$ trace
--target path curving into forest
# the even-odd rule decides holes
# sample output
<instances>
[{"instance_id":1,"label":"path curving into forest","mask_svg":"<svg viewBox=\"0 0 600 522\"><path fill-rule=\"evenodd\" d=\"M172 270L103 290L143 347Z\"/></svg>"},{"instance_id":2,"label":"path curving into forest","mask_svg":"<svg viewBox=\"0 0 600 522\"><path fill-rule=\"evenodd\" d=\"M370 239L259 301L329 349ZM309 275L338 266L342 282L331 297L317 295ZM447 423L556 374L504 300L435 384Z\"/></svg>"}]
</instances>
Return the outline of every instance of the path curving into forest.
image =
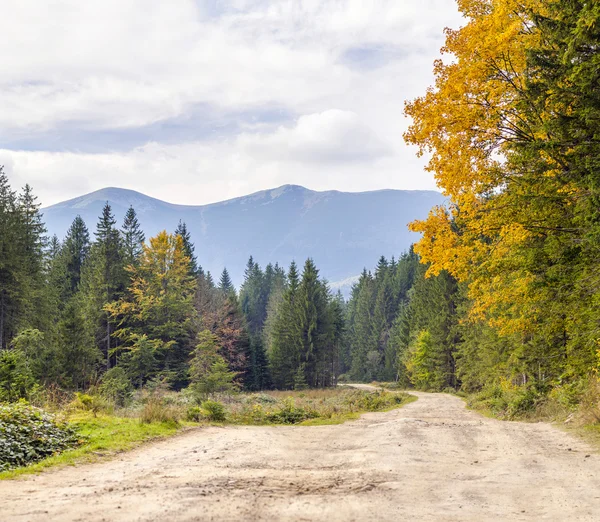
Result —
<instances>
[{"instance_id":1,"label":"path curving into forest","mask_svg":"<svg viewBox=\"0 0 600 522\"><path fill-rule=\"evenodd\" d=\"M0 521L159 521L300 520L304 521L431 520L458 521L507 520L595 521L600 515L600 459L587 444L547 424L512 423L488 419L466 409L459 398L442 394L415 393L419 400L392 412L364 414L359 420L341 425L314 427L213 427L189 431L170 439L150 444L108 461L60 469L24 479L0 482Z\"/></svg>"}]
</instances>

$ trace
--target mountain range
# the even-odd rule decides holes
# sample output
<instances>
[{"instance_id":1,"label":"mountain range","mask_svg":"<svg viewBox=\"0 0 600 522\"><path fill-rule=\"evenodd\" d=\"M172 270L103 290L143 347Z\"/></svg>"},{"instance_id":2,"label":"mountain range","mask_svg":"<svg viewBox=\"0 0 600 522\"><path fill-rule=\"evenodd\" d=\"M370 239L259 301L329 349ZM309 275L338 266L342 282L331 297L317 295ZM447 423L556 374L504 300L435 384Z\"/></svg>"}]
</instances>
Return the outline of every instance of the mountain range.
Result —
<instances>
[{"instance_id":1,"label":"mountain range","mask_svg":"<svg viewBox=\"0 0 600 522\"><path fill-rule=\"evenodd\" d=\"M397 256L408 249L418 236L407 229L409 221L426 217L430 208L444 202L443 195L434 191L383 190L355 193L335 191L316 192L297 185L287 185L218 203L196 206L171 204L131 190L116 188L107 188L42 209L49 234L56 234L62 239L76 215L83 217L92 234L104 204L108 201L120 224L129 205L134 206L147 238L162 230L174 231L181 219L186 223L194 243L199 263L217 279L222 269L226 266L236 286L241 284L246 263L250 254L263 267L271 261L286 266L294 259L300 266L308 256L313 258L323 277L332 282L332 287L348 287L364 267L372 268L380 255Z\"/></svg>"}]
</instances>

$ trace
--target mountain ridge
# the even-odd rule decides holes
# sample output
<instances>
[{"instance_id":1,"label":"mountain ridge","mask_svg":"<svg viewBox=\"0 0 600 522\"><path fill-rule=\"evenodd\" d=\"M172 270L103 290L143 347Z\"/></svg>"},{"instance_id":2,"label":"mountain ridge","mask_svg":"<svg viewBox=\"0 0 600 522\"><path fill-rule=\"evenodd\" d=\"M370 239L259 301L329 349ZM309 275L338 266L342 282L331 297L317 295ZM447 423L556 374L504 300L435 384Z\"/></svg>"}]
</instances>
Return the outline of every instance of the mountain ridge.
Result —
<instances>
[{"instance_id":1,"label":"mountain ridge","mask_svg":"<svg viewBox=\"0 0 600 522\"><path fill-rule=\"evenodd\" d=\"M301 264L308 257L312 257L326 279L341 282L360 273L365 266L372 266L380 255L399 256L419 237L405 227L412 220L425 218L431 206L444 203L444 197L437 191L384 189L364 192L314 191L298 185L289 184L230 199L201 205L183 205L164 201L134 190L108 187L42 208L49 233L63 237L75 216L81 215L92 234L103 206L108 200L120 225L129 205L134 206L147 237L151 237L161 230L174 230L180 220L186 222L196 248L199 264L217 276L226 265L236 285L241 284L246 260L251 255L262 265L275 261L287 266L292 259Z\"/></svg>"}]
</instances>

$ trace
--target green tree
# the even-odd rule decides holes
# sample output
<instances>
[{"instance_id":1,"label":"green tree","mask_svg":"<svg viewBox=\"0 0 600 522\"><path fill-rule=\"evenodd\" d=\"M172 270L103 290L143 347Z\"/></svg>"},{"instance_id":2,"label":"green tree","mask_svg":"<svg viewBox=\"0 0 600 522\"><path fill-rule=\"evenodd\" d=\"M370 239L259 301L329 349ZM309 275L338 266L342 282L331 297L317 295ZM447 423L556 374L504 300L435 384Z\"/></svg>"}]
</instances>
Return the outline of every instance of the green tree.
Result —
<instances>
[{"instance_id":1,"label":"green tree","mask_svg":"<svg viewBox=\"0 0 600 522\"><path fill-rule=\"evenodd\" d=\"M160 341L169 349L161 350L157 371L168 377L171 384L179 388L187 383L187 364L197 323L197 316L194 306L194 298L197 288L197 282L189 273L189 260L185 254L181 237L164 231L150 239L149 245L144 245L144 251L138 266L132 269L132 282L125 295L118 301L106 304L105 309L117 326L114 335L123 342L121 350L130 350L137 339L145 334L150 341Z\"/></svg>"},{"instance_id":2,"label":"green tree","mask_svg":"<svg viewBox=\"0 0 600 522\"><path fill-rule=\"evenodd\" d=\"M195 255L195 246L191 240L191 236L187 228L186 223L180 220L178 226L175 231L175 234L181 237L183 242L184 250L185 254L190 260L190 274L194 276L199 275L200 269L198 266L197 259Z\"/></svg>"},{"instance_id":3,"label":"green tree","mask_svg":"<svg viewBox=\"0 0 600 522\"><path fill-rule=\"evenodd\" d=\"M0 401L13 402L22 399L27 399L34 388L35 382L31 369L29 368L25 354L19 350L0 350Z\"/></svg>"},{"instance_id":4,"label":"green tree","mask_svg":"<svg viewBox=\"0 0 600 522\"><path fill-rule=\"evenodd\" d=\"M16 195L9 185L8 177L0 166L0 350L7 347L12 337L16 334L18 315L20 304L20 292L19 283L22 266L22 257L18 249L19 223Z\"/></svg>"},{"instance_id":5,"label":"green tree","mask_svg":"<svg viewBox=\"0 0 600 522\"><path fill-rule=\"evenodd\" d=\"M219 353L218 338L208 330L204 330L198 334L196 347L193 352L190 364L190 373L191 389L202 399L217 393L231 392L236 390L236 373L229 370L226 361Z\"/></svg>"},{"instance_id":6,"label":"green tree","mask_svg":"<svg viewBox=\"0 0 600 522\"><path fill-rule=\"evenodd\" d=\"M121 238L123 249L123 261L126 266L133 266L137 265L143 253L143 246L145 242L145 235L138 220L137 213L131 205L126 213L121 231Z\"/></svg>"},{"instance_id":7,"label":"green tree","mask_svg":"<svg viewBox=\"0 0 600 522\"><path fill-rule=\"evenodd\" d=\"M247 325L249 336L249 345L248 370L245 380L246 387L252 390L266 389L270 385L270 380L263 336L263 330L267 315L267 306L275 275L272 265L268 266L265 274L250 256L245 272L244 282L240 290L240 305Z\"/></svg>"},{"instance_id":8,"label":"green tree","mask_svg":"<svg viewBox=\"0 0 600 522\"><path fill-rule=\"evenodd\" d=\"M221 275L219 282L219 288L222 293L226 295L235 294L235 289L230 277L229 273L226 268L224 268Z\"/></svg>"},{"instance_id":9,"label":"green tree","mask_svg":"<svg viewBox=\"0 0 600 522\"><path fill-rule=\"evenodd\" d=\"M150 340L146 334L132 334L128 340L128 347L122 358L122 364L126 370L128 377L141 388L144 384L153 374L158 364L157 354L164 350L168 350L174 341L166 343L159 339Z\"/></svg>"},{"instance_id":10,"label":"green tree","mask_svg":"<svg viewBox=\"0 0 600 522\"><path fill-rule=\"evenodd\" d=\"M55 271L53 279L60 285L59 302L63 305L71 299L79 289L79 285L81 280L82 268L89 254L90 248L90 241L89 232L85 223L81 217L77 216L68 230L59 255L53 264L52 270Z\"/></svg>"},{"instance_id":11,"label":"green tree","mask_svg":"<svg viewBox=\"0 0 600 522\"><path fill-rule=\"evenodd\" d=\"M111 366L111 360L115 363L112 353L113 346L114 320L106 309L106 305L116 302L124 293L128 278L125 268L125 255L121 235L116 226L116 220L108 203L106 203L98 222L95 234L96 240L92 246L82 270L81 289L85 306L85 315L90 324L90 329L95 332L96 343L103 353L107 371Z\"/></svg>"},{"instance_id":12,"label":"green tree","mask_svg":"<svg viewBox=\"0 0 600 522\"><path fill-rule=\"evenodd\" d=\"M59 348L56 353L60 370L60 384L67 388L81 390L87 389L96 378L98 365L102 357L100 350L96 346L93 333L88 329L83 312L83 305L77 297L68 302L65 306L58 327L58 338Z\"/></svg>"}]
</instances>

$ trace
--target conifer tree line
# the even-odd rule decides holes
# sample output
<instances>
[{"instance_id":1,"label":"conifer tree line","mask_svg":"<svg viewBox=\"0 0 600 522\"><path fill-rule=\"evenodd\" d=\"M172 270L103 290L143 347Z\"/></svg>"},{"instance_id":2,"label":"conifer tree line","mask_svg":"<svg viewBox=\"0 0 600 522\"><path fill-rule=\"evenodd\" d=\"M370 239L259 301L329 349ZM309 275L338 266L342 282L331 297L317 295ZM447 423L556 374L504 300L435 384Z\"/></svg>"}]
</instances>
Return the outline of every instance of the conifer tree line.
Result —
<instances>
[{"instance_id":1,"label":"conifer tree line","mask_svg":"<svg viewBox=\"0 0 600 522\"><path fill-rule=\"evenodd\" d=\"M0 168L0 398L22 396L35 384L79 391L97 385L117 389L122 386L144 387L150 380L159 380L178 390L201 378L234 382L236 386L250 390L334 385L340 372L344 333L344 302L340 295L333 295L310 258L300 270L293 262L288 271L277 264L269 264L263 269L250 257L246 268L244 282L237 292L226 267L217 280L200 266L186 224L181 221L173 234L165 231L146 239L134 208L128 210L122 223L118 223L107 202L92 232L79 216L75 218L64 239L47 238L39 205L29 185L17 194L11 187L7 176Z\"/></svg>"},{"instance_id":2,"label":"conifer tree line","mask_svg":"<svg viewBox=\"0 0 600 522\"><path fill-rule=\"evenodd\" d=\"M396 381L403 386L429 390L457 389L460 384L460 369L457 364L462 346L461 313L462 293L455 279L445 272L433 277L426 277L427 268L412 248L397 260L380 258L374 273L364 270L352 291L351 297L346 307L346 340L342 357L342 370L349 381Z\"/></svg>"}]
</instances>

